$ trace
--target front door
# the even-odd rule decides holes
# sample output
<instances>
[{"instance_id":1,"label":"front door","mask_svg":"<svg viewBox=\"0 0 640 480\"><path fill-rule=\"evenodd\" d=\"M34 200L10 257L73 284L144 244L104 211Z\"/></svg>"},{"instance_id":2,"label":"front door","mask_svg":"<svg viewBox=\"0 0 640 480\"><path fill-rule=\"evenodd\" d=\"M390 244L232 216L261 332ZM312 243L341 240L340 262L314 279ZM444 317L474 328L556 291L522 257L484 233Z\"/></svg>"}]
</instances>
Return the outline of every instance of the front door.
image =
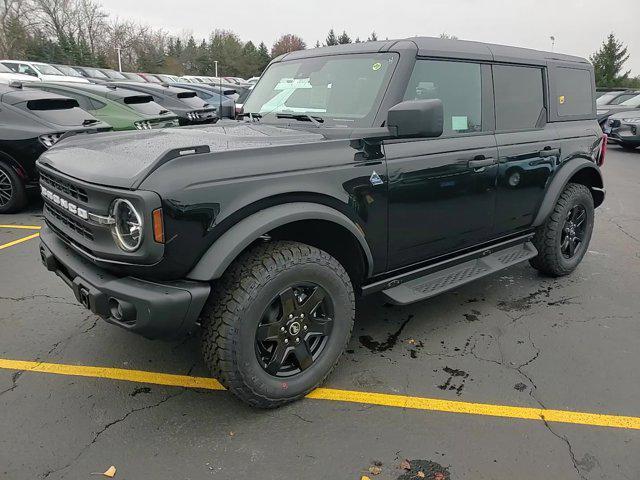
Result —
<instances>
[{"instance_id":1,"label":"front door","mask_svg":"<svg viewBox=\"0 0 640 480\"><path fill-rule=\"evenodd\" d=\"M484 98L490 90L490 75L485 75L489 66L470 62L431 60L418 60L408 85L404 100L437 98L442 100L444 108L444 131L442 137L431 139L410 139L385 141L384 150L387 161L388 181L388 221L389 241L388 268L393 269L430 259L443 254L466 248L489 239L493 228L498 154L490 116L491 108L487 109L485 103L492 103L492 98Z\"/></svg>"}]
</instances>

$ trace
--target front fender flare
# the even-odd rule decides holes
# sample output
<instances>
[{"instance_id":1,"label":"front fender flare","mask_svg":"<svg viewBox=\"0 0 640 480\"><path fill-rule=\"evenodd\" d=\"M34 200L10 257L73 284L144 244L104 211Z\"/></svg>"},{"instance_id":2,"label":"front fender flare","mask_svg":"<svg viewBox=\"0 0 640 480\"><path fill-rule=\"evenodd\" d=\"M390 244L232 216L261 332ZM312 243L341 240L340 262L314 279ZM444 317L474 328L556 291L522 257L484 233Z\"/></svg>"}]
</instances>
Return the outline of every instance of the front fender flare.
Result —
<instances>
[{"instance_id":1,"label":"front fender flare","mask_svg":"<svg viewBox=\"0 0 640 480\"><path fill-rule=\"evenodd\" d=\"M347 229L358 241L366 257L367 269L369 275L373 270L373 256L363 233L355 223L342 213L334 209L324 205L306 202L295 202L270 207L250 215L237 223L218 238L204 254L187 276L190 280L210 281L220 278L228 267L240 253L261 236L276 228L286 224L302 220L323 220L335 223Z\"/></svg>"},{"instance_id":2,"label":"front fender flare","mask_svg":"<svg viewBox=\"0 0 640 480\"><path fill-rule=\"evenodd\" d=\"M596 180L593 185L588 185L596 202L596 206L600 205L604 199L604 195L602 175L599 168L591 161L584 158L576 158L569 161L561 167L551 181L533 224L534 227L541 225L551 213L560 196L573 176L586 169L590 170L589 174Z\"/></svg>"}]
</instances>

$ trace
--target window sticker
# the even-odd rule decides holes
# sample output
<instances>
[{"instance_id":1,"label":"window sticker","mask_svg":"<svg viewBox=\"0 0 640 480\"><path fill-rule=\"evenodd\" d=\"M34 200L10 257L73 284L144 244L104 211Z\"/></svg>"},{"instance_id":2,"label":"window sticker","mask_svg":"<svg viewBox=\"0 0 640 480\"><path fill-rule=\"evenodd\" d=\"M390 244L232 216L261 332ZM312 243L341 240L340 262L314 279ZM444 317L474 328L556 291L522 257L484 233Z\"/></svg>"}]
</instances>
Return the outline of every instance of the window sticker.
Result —
<instances>
[{"instance_id":1,"label":"window sticker","mask_svg":"<svg viewBox=\"0 0 640 480\"><path fill-rule=\"evenodd\" d=\"M378 71L382 66L383 65L379 62L377 62L372 65L372 70L374 71Z\"/></svg>"},{"instance_id":2,"label":"window sticker","mask_svg":"<svg viewBox=\"0 0 640 480\"><path fill-rule=\"evenodd\" d=\"M468 130L468 117L466 116L452 116L451 118L452 126L452 130L457 131L463 131Z\"/></svg>"},{"instance_id":3,"label":"window sticker","mask_svg":"<svg viewBox=\"0 0 640 480\"><path fill-rule=\"evenodd\" d=\"M565 97L564 95L560 95L558 98L559 102L560 105L561 103L561 105L565 103Z\"/></svg>"}]
</instances>

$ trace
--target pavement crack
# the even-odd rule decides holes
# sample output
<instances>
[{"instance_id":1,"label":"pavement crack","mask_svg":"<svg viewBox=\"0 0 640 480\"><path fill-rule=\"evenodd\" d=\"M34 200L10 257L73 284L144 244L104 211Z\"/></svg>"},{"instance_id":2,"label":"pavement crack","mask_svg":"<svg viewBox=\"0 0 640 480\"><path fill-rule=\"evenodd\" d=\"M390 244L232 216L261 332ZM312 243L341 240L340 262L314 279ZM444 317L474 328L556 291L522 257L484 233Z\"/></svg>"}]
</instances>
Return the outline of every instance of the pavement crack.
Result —
<instances>
[{"instance_id":1,"label":"pavement crack","mask_svg":"<svg viewBox=\"0 0 640 480\"><path fill-rule=\"evenodd\" d=\"M51 301L49 303L66 304L80 307L78 303L74 302L70 302L63 297L54 296L43 294L35 294L31 295L19 297L1 296L0 300L4 300L17 302L21 302L35 299L40 298L45 298Z\"/></svg>"},{"instance_id":2,"label":"pavement crack","mask_svg":"<svg viewBox=\"0 0 640 480\"><path fill-rule=\"evenodd\" d=\"M100 436L113 426L124 421L133 414L138 412L155 408L174 398L175 398L183 394L189 389L185 388L176 393L166 396L156 403L133 409L129 411L121 417L108 423L96 432L91 442L84 446L72 460L63 466L57 469L47 471L41 475L41 479L47 479L51 474L60 472L70 467L79 460L88 449L97 442Z\"/></svg>"},{"instance_id":3,"label":"pavement crack","mask_svg":"<svg viewBox=\"0 0 640 480\"><path fill-rule=\"evenodd\" d=\"M23 371L17 371L12 374L12 386L2 391L0 391L0 395L13 391L17 388L17 381L20 377L22 375Z\"/></svg>"},{"instance_id":4,"label":"pavement crack","mask_svg":"<svg viewBox=\"0 0 640 480\"><path fill-rule=\"evenodd\" d=\"M625 230L625 228L616 221L612 219L609 219L609 222L615 224L622 233L633 240L638 243L640 243L640 239Z\"/></svg>"},{"instance_id":5,"label":"pavement crack","mask_svg":"<svg viewBox=\"0 0 640 480\"><path fill-rule=\"evenodd\" d=\"M578 465L573 448L570 442L566 436L556 433L551 427L543 415L541 413L541 418L546 428L556 437L565 443L568 449L568 452L574 468L578 476L582 480L587 480L585 476L583 476Z\"/></svg>"}]
</instances>

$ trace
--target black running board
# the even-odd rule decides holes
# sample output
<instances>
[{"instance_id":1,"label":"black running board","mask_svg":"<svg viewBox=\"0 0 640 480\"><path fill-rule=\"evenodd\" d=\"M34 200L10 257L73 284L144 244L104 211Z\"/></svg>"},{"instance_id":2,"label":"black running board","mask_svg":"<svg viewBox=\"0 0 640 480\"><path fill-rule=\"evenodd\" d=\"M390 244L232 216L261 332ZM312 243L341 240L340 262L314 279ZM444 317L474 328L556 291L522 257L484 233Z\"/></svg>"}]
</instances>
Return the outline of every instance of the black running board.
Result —
<instances>
[{"instance_id":1,"label":"black running board","mask_svg":"<svg viewBox=\"0 0 640 480\"><path fill-rule=\"evenodd\" d=\"M445 269L418 277L382 291L383 295L393 304L404 305L427 299L475 280L499 271L536 256L538 253L532 242L527 242L506 248L479 258L472 259Z\"/></svg>"}]
</instances>

